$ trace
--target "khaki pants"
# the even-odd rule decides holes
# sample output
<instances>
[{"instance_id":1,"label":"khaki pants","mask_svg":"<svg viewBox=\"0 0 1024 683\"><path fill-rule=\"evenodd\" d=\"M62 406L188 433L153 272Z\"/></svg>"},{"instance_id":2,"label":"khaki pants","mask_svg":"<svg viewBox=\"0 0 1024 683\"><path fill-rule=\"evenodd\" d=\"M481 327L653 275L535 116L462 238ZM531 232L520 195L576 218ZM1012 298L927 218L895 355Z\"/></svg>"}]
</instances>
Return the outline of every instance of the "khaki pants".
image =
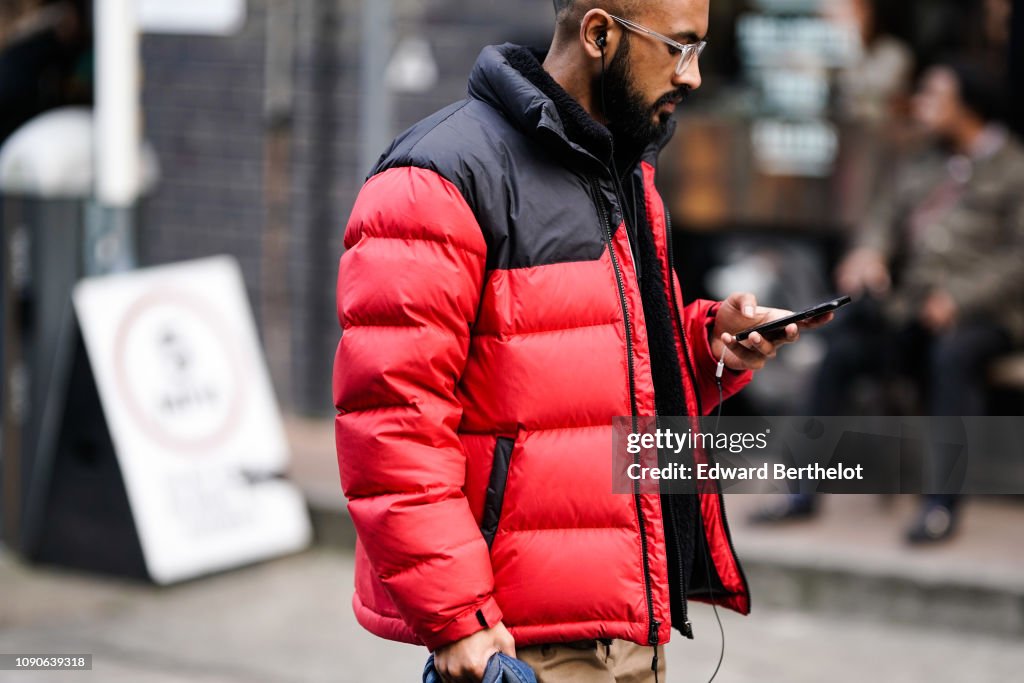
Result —
<instances>
[{"instance_id":1,"label":"khaki pants","mask_svg":"<svg viewBox=\"0 0 1024 683\"><path fill-rule=\"evenodd\" d=\"M563 643L517 647L517 658L528 664L535 672L539 683L653 683L656 679L651 665L655 650L652 646L641 646L631 642L617 639L602 639ZM657 682L666 683L663 645L657 647L658 661Z\"/></svg>"}]
</instances>

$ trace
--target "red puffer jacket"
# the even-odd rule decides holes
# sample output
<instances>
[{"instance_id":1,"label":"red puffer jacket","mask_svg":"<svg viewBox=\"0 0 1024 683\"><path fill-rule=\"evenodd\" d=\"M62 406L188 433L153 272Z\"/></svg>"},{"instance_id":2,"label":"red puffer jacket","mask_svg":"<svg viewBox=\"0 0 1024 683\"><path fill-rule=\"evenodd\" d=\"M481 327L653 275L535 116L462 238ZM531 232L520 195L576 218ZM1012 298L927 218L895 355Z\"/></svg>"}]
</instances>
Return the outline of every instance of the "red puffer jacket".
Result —
<instances>
[{"instance_id":1,"label":"red puffer jacket","mask_svg":"<svg viewBox=\"0 0 1024 683\"><path fill-rule=\"evenodd\" d=\"M606 164L570 141L550 99L507 62L513 46L485 48L470 80L470 98L416 125L394 142L357 198L347 227L337 291L342 334L335 362L336 439L342 484L358 535L355 610L359 622L378 636L437 648L502 620L520 645L601 637L621 638L645 645L668 642L671 622L665 531L658 494L612 494L612 417L654 414L653 385L643 310L630 244ZM687 405L692 415L710 411L718 399L708 335L718 305L701 300L684 307L675 278L664 276L677 323L674 328ZM720 494L700 495L715 601L745 613L750 609L747 587L729 540ZM654 186L654 147L634 171L664 274L670 273L667 217ZM727 377L726 396L741 388L749 374Z\"/></svg>"}]
</instances>

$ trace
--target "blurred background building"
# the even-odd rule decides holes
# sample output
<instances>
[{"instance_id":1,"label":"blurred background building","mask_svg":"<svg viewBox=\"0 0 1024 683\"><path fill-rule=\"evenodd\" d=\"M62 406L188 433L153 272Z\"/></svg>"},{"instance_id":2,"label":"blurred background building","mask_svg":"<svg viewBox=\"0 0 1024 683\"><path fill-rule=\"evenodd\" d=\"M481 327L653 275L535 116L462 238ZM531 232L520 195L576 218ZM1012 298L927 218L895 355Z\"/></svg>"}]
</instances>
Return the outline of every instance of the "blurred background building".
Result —
<instances>
[{"instance_id":1,"label":"blurred background building","mask_svg":"<svg viewBox=\"0 0 1024 683\"><path fill-rule=\"evenodd\" d=\"M330 415L329 377L336 334L333 285L345 218L369 167L392 136L425 115L464 95L466 76L482 45L505 40L546 45L552 19L549 0L457 2L453 0L395 0L379 3L350 0L246 0L242 24L224 36L143 33L141 51L143 132L155 151L162 177L139 211L138 253L143 266L222 252L240 258L278 392L288 410L307 415ZM705 85L684 110L679 133L663 159L662 183L673 210L682 275L689 298L705 295L735 281L715 268L761 253L758 240L735 238L753 235L767 239L793 263L789 295L767 289L775 304L798 306L828 288L828 262L859 215L904 129L907 98L920 68L936 57L970 50L1011 78L1011 0L914 0L898 3L857 0L714 0L709 47L701 62ZM91 101L91 0L7 0L0 18L3 102L0 138L45 109ZM1019 97L1019 88L1007 88L1007 97ZM746 267L747 278L765 273Z\"/></svg>"}]
</instances>

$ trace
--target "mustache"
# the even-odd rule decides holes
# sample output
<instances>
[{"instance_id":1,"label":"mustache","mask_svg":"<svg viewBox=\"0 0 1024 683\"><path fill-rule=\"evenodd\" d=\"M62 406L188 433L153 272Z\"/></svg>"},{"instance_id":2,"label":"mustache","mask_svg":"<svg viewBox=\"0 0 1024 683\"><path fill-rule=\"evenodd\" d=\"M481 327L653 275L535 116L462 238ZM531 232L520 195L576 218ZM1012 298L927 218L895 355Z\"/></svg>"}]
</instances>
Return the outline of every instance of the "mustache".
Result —
<instances>
[{"instance_id":1,"label":"mustache","mask_svg":"<svg viewBox=\"0 0 1024 683\"><path fill-rule=\"evenodd\" d=\"M652 108L657 109L667 104L680 104L690 97L691 91L691 87L684 85L677 90L666 94L657 100Z\"/></svg>"}]
</instances>

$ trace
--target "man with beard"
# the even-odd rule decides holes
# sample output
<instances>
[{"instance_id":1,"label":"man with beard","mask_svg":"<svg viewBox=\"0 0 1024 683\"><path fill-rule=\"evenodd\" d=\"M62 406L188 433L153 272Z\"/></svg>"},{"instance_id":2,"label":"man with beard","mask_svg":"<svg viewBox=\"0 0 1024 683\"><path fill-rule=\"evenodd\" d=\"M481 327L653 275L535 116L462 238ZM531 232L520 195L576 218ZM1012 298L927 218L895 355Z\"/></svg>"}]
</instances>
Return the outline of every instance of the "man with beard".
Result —
<instances>
[{"instance_id":1,"label":"man with beard","mask_svg":"<svg viewBox=\"0 0 1024 683\"><path fill-rule=\"evenodd\" d=\"M752 294L734 294L726 302L696 301L685 306L672 265L668 214L653 185L656 156L672 133L674 109L701 83L698 62L708 22L708 0L556 0L557 27L547 54L508 44L484 48L469 79L469 97L420 122L399 136L382 156L357 199L348 223L337 291L342 334L335 361L336 440L341 479L358 536L355 611L360 624L381 637L428 646L443 681L479 681L492 654L519 655L542 681L645 681L664 679L662 648L673 628L692 638L687 599L709 600L744 613L750 609L747 585L729 539L720 493L662 496L656 491L614 495L610 452L614 416L703 415L741 388L782 344L798 339L796 324L774 343L756 334L740 345L731 334L787 312L758 306Z\"/></svg>"}]
</instances>

